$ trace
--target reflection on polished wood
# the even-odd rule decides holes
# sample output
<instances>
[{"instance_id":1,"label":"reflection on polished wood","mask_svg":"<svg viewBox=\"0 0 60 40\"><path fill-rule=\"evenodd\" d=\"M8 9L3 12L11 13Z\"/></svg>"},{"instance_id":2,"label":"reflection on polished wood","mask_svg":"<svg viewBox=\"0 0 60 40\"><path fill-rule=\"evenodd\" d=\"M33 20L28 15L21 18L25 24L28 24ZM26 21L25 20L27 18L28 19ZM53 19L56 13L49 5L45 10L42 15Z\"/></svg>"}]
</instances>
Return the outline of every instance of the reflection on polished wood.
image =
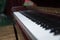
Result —
<instances>
[{"instance_id":1,"label":"reflection on polished wood","mask_svg":"<svg viewBox=\"0 0 60 40\"><path fill-rule=\"evenodd\" d=\"M47 14L51 15L55 16L53 15L60 17L60 8L56 8L48 7L41 7L37 6L34 6L30 7L25 7L28 9L36 10L36 11L47 15Z\"/></svg>"}]
</instances>

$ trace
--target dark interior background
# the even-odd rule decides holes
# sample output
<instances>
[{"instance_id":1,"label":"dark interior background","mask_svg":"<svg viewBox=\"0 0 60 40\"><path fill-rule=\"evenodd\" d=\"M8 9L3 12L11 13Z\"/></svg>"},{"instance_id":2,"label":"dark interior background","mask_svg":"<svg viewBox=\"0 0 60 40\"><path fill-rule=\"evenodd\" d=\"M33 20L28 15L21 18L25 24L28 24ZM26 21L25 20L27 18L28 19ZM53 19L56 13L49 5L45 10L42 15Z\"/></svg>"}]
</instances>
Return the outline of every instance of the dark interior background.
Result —
<instances>
[{"instance_id":1,"label":"dark interior background","mask_svg":"<svg viewBox=\"0 0 60 40\"><path fill-rule=\"evenodd\" d=\"M38 6L47 7L53 7L60 8L60 1L56 0L30 0L32 1L38 5Z\"/></svg>"}]
</instances>

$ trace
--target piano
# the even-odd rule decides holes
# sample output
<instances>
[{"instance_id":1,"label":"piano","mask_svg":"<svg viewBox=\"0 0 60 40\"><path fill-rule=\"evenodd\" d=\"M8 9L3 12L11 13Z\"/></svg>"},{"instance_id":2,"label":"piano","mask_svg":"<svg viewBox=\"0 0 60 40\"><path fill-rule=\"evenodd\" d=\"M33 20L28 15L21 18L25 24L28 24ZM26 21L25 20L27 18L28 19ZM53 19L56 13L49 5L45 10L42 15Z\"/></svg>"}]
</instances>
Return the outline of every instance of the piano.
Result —
<instances>
[{"instance_id":1,"label":"piano","mask_svg":"<svg viewBox=\"0 0 60 40\"><path fill-rule=\"evenodd\" d=\"M33 10L25 10L21 11L22 10L18 11L14 11L13 14L14 18L17 22L17 24L19 24L24 33L28 39L29 40L60 40L60 17L55 16L51 15L46 15L42 13L39 13Z\"/></svg>"}]
</instances>

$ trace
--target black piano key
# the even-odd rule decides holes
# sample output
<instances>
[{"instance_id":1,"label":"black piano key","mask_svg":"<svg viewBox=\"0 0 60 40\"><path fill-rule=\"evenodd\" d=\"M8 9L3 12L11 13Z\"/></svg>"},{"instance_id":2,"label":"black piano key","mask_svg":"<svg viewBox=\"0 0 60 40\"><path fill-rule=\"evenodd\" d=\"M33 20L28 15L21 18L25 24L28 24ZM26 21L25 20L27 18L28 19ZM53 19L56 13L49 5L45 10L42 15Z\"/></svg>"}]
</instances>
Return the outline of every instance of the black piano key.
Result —
<instances>
[{"instance_id":1,"label":"black piano key","mask_svg":"<svg viewBox=\"0 0 60 40\"><path fill-rule=\"evenodd\" d=\"M52 27L50 33L57 31L53 28Z\"/></svg>"},{"instance_id":2,"label":"black piano key","mask_svg":"<svg viewBox=\"0 0 60 40\"><path fill-rule=\"evenodd\" d=\"M40 25L41 23L41 21L36 20L36 24Z\"/></svg>"},{"instance_id":3,"label":"black piano key","mask_svg":"<svg viewBox=\"0 0 60 40\"><path fill-rule=\"evenodd\" d=\"M45 30L51 29L49 27L49 26L46 26Z\"/></svg>"},{"instance_id":4,"label":"black piano key","mask_svg":"<svg viewBox=\"0 0 60 40\"><path fill-rule=\"evenodd\" d=\"M43 28L46 28L47 24L45 24L44 23Z\"/></svg>"},{"instance_id":5,"label":"black piano key","mask_svg":"<svg viewBox=\"0 0 60 40\"><path fill-rule=\"evenodd\" d=\"M59 29L58 31L57 29L54 33L54 35L59 35L60 33Z\"/></svg>"},{"instance_id":6,"label":"black piano key","mask_svg":"<svg viewBox=\"0 0 60 40\"><path fill-rule=\"evenodd\" d=\"M44 23L41 23L41 26L44 26Z\"/></svg>"}]
</instances>

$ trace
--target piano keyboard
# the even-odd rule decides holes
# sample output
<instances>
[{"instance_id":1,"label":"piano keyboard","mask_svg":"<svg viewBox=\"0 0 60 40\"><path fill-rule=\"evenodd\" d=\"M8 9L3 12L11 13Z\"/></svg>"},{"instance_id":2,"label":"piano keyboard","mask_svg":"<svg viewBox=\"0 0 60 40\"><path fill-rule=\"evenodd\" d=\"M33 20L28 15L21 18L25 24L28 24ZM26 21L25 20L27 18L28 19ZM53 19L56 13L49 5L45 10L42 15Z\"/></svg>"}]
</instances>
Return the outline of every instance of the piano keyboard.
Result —
<instances>
[{"instance_id":1,"label":"piano keyboard","mask_svg":"<svg viewBox=\"0 0 60 40\"><path fill-rule=\"evenodd\" d=\"M29 10L27 11L22 12L23 15L29 18L29 19L36 23L36 24L41 25L41 26L46 29L51 29L51 32L54 32L55 35L57 35L60 34L60 19L53 16L51 17L51 15L46 17L47 16L39 13L36 13L35 11L32 12L32 11ZM52 17L53 17L53 18Z\"/></svg>"},{"instance_id":2,"label":"piano keyboard","mask_svg":"<svg viewBox=\"0 0 60 40\"><path fill-rule=\"evenodd\" d=\"M60 27L59 23L60 23L58 18L58 20L57 19L53 21L53 19L50 18L48 18L49 17L45 18L45 16L41 14L30 13L30 12L27 12L25 11L25 12L23 12L21 11L21 12L14 12L14 15L16 17L16 19L18 22L21 21L25 26L22 28L25 29L25 31L29 34L30 37L32 38L32 40L60 40L60 31L59 31L60 29L58 27ZM41 16L40 15L41 15ZM56 21L57 21L57 22ZM57 23L57 24L56 24Z\"/></svg>"}]
</instances>

